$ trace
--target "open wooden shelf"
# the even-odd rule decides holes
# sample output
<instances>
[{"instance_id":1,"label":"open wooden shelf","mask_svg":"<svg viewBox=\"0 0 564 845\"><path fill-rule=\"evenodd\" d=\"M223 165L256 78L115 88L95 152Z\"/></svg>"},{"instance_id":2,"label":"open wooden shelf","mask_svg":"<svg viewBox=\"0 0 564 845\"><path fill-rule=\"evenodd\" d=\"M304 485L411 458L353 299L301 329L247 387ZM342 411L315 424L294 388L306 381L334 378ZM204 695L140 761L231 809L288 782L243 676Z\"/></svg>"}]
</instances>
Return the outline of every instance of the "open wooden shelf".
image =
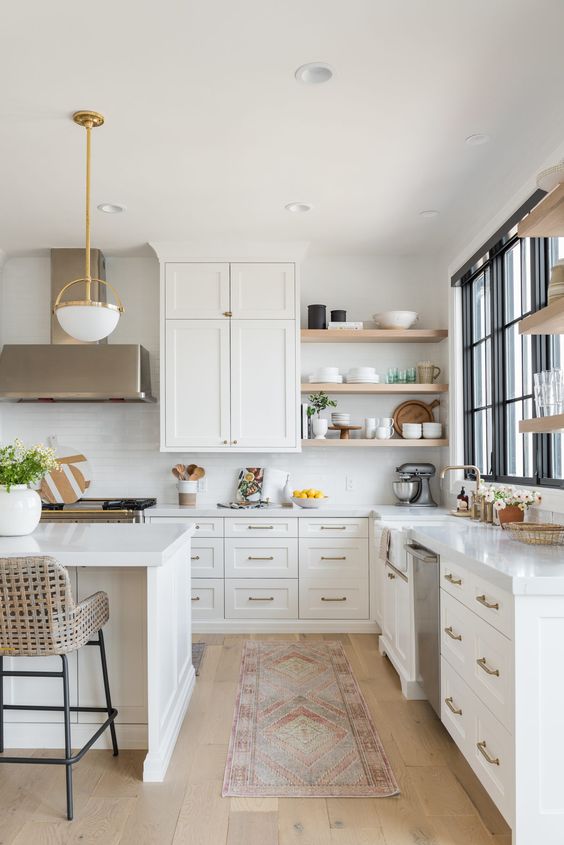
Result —
<instances>
[{"instance_id":1,"label":"open wooden shelf","mask_svg":"<svg viewBox=\"0 0 564 845\"><path fill-rule=\"evenodd\" d=\"M374 384L349 384L345 383L341 384L329 383L308 383L306 384L301 384L301 393L316 393L322 391L331 394L376 394L387 395L394 394L398 395L409 394L436 394L448 392L448 384L388 384L384 383Z\"/></svg>"},{"instance_id":2,"label":"open wooden shelf","mask_svg":"<svg viewBox=\"0 0 564 845\"><path fill-rule=\"evenodd\" d=\"M336 330L325 330L301 329L301 343L391 343L436 343L445 339L448 335L448 329L418 329L400 330L392 329Z\"/></svg>"},{"instance_id":3,"label":"open wooden shelf","mask_svg":"<svg viewBox=\"0 0 564 845\"><path fill-rule=\"evenodd\" d=\"M364 447L375 448L435 448L448 446L448 439L424 439L410 440L399 438L393 438L385 440L356 438L355 439L343 440L336 438L327 439L310 439L302 440L302 447L307 448L339 447L350 448L360 448Z\"/></svg>"},{"instance_id":4,"label":"open wooden shelf","mask_svg":"<svg viewBox=\"0 0 564 845\"><path fill-rule=\"evenodd\" d=\"M564 414L560 414L550 416L528 419L519 422L519 433L547 433L564 431Z\"/></svg>"},{"instance_id":5,"label":"open wooden shelf","mask_svg":"<svg viewBox=\"0 0 564 845\"><path fill-rule=\"evenodd\" d=\"M556 300L544 308L530 315L519 322L519 333L525 335L554 334L564 333L564 297Z\"/></svg>"},{"instance_id":6,"label":"open wooden shelf","mask_svg":"<svg viewBox=\"0 0 564 845\"><path fill-rule=\"evenodd\" d=\"M518 224L518 236L523 238L528 237L556 237L564 235L564 182L555 188Z\"/></svg>"}]
</instances>

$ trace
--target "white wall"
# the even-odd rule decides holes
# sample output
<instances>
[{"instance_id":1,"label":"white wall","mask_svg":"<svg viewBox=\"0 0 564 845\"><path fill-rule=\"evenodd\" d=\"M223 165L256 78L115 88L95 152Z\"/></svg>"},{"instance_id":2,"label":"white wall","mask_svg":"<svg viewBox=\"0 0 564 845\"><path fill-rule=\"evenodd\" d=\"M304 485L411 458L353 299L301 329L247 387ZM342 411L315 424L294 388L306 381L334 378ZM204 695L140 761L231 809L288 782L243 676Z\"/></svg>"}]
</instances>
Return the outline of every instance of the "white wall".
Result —
<instances>
[{"instance_id":1,"label":"white wall","mask_svg":"<svg viewBox=\"0 0 564 845\"><path fill-rule=\"evenodd\" d=\"M199 459L196 454L160 454L158 444L158 405L63 404L46 405L34 404L11 404L0 407L3 441L19 436L26 442L45 441L49 435L56 434L60 443L85 453L93 466L93 483L90 491L93 496L156 496L162 501L174 501L176 493L170 469L174 463ZM369 320L374 312L387 308L408 308L421 312L420 326L437 328L446 325L448 301L434 263L428 259L368 257L317 257L307 258L302 267L302 313L307 314L307 303L324 302L330 308L346 308L349 318ZM208 491L200 496L200 501L224 501L232 498L237 468L257 462L289 471L294 487L314 486L322 489L337 503L392 502L391 483L395 466L401 462L422 460L441 465L441 450L414 449L309 450L296 455L202 455L200 461L207 469ZM12 258L5 263L0 304L0 335L4 343L49 343L49 258L39 258ZM118 288L127 310L110 342L140 342L151 352L153 388L158 395L158 263L150 258L107 258L107 277ZM447 381L447 343L427 345L303 345L302 372L306 375L322 363L345 367L371 363L383 374L389 365L408 366L428 357L444 368ZM386 397L352 397L339 401L340 410L349 409L355 421L367 416L389 415L402 398ZM353 491L345 492L345 476L352 478Z\"/></svg>"}]
</instances>

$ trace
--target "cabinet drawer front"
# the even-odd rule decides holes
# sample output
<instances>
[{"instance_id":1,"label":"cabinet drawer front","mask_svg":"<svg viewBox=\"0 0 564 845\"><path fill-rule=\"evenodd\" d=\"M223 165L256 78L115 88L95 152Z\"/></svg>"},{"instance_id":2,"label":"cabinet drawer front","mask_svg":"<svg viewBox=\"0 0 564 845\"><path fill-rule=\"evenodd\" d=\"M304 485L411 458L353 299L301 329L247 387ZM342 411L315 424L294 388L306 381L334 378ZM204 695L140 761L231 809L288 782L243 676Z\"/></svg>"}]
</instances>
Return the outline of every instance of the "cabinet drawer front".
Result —
<instances>
[{"instance_id":1,"label":"cabinet drawer front","mask_svg":"<svg viewBox=\"0 0 564 845\"><path fill-rule=\"evenodd\" d=\"M229 265L225 263L187 263L167 263L165 270L165 310L167 318L198 319L214 319L222 317L230 308L229 279Z\"/></svg>"},{"instance_id":2,"label":"cabinet drawer front","mask_svg":"<svg viewBox=\"0 0 564 845\"><path fill-rule=\"evenodd\" d=\"M297 537L297 519L293 518L283 519L278 518L270 519L262 517L251 518L248 517L244 518L226 518L225 536L235 538L240 537L250 538Z\"/></svg>"},{"instance_id":3,"label":"cabinet drawer front","mask_svg":"<svg viewBox=\"0 0 564 845\"><path fill-rule=\"evenodd\" d=\"M440 591L441 620L441 653L457 671L463 677L469 682L473 672L471 664L473 651L473 635L472 616L466 607L443 590Z\"/></svg>"},{"instance_id":4,"label":"cabinet drawer front","mask_svg":"<svg viewBox=\"0 0 564 845\"><path fill-rule=\"evenodd\" d=\"M191 549L191 572L192 578L221 578L224 574L223 543L222 539L207 539L203 537L192 538Z\"/></svg>"},{"instance_id":5,"label":"cabinet drawer front","mask_svg":"<svg viewBox=\"0 0 564 845\"><path fill-rule=\"evenodd\" d=\"M445 658L441 656L441 720L465 756L469 753L471 738L473 734L473 699L471 691L468 686Z\"/></svg>"},{"instance_id":6,"label":"cabinet drawer front","mask_svg":"<svg viewBox=\"0 0 564 845\"><path fill-rule=\"evenodd\" d=\"M245 538L245 540L235 539L225 539L225 573L227 577L244 578L298 578L298 539L288 539L284 540L267 538Z\"/></svg>"},{"instance_id":7,"label":"cabinet drawer front","mask_svg":"<svg viewBox=\"0 0 564 845\"><path fill-rule=\"evenodd\" d=\"M344 583L342 578L306 579L300 578L300 619L367 619L369 614L368 579L347 579Z\"/></svg>"},{"instance_id":8,"label":"cabinet drawer front","mask_svg":"<svg viewBox=\"0 0 564 845\"><path fill-rule=\"evenodd\" d=\"M468 605L474 612L512 640L513 634L513 597L499 588L494 586L477 576L469 576L469 598Z\"/></svg>"},{"instance_id":9,"label":"cabinet drawer front","mask_svg":"<svg viewBox=\"0 0 564 845\"><path fill-rule=\"evenodd\" d=\"M223 519L219 518L204 518L198 519L195 517L183 517L151 517L151 524L157 523L172 524L194 525L195 528L193 538L194 541L201 537L220 538L223 536Z\"/></svg>"},{"instance_id":10,"label":"cabinet drawer front","mask_svg":"<svg viewBox=\"0 0 564 845\"><path fill-rule=\"evenodd\" d=\"M474 697L474 708L471 728L470 747L467 759L482 784L509 824L512 825L514 785L514 766L513 737L478 698Z\"/></svg>"},{"instance_id":11,"label":"cabinet drawer front","mask_svg":"<svg viewBox=\"0 0 564 845\"><path fill-rule=\"evenodd\" d=\"M300 577L310 578L332 576L340 576L345 580L350 577L355 578L368 578L368 541L363 539L336 539L302 539L299 544L300 556Z\"/></svg>"},{"instance_id":12,"label":"cabinet drawer front","mask_svg":"<svg viewBox=\"0 0 564 845\"><path fill-rule=\"evenodd\" d=\"M317 537L330 538L349 537L357 537L368 538L368 519L364 518L352 519L340 519L331 517L329 518L299 518L299 525L300 538Z\"/></svg>"},{"instance_id":13,"label":"cabinet drawer front","mask_svg":"<svg viewBox=\"0 0 564 845\"><path fill-rule=\"evenodd\" d=\"M254 580L225 579L225 618L233 619L296 619L298 615L298 584L297 579L271 579L261 582L260 586Z\"/></svg>"},{"instance_id":14,"label":"cabinet drawer front","mask_svg":"<svg viewBox=\"0 0 564 845\"><path fill-rule=\"evenodd\" d=\"M460 601L465 601L469 590L469 577L467 572L461 567L455 564L451 564L447 561L441 558L440 565L440 584L441 588Z\"/></svg>"},{"instance_id":15,"label":"cabinet drawer front","mask_svg":"<svg viewBox=\"0 0 564 845\"><path fill-rule=\"evenodd\" d=\"M224 583L223 579L194 579L192 583L191 594L191 607L193 620L203 620L224 619Z\"/></svg>"}]
</instances>

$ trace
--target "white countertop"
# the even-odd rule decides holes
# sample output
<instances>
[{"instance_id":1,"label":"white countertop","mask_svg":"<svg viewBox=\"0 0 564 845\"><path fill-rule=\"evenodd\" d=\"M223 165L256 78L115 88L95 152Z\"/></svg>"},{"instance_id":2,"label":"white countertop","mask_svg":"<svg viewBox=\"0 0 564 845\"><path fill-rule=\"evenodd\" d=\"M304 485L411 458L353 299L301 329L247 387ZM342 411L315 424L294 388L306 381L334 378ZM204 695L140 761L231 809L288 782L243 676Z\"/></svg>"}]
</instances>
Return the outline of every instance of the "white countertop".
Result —
<instances>
[{"instance_id":1,"label":"white countertop","mask_svg":"<svg viewBox=\"0 0 564 845\"><path fill-rule=\"evenodd\" d=\"M52 556L66 566L131 567L150 567L161 566L188 541L194 529L189 526L156 524L101 524L53 523L39 525L32 534L24 537L0 537L0 556L39 555Z\"/></svg>"},{"instance_id":2,"label":"white countertop","mask_svg":"<svg viewBox=\"0 0 564 845\"><path fill-rule=\"evenodd\" d=\"M176 504L163 503L145 510L145 517L183 517L196 519L206 517L242 517L248 514L254 518L261 517L269 518L308 517L366 518L387 519L436 518L445 517L448 513L447 509L435 508L398 507L394 505L362 504L353 505L339 504L323 504L319 508L307 509L298 506L286 507L275 505L258 509L236 509L222 508L212 504L195 507L182 507Z\"/></svg>"},{"instance_id":3,"label":"white countertop","mask_svg":"<svg viewBox=\"0 0 564 845\"><path fill-rule=\"evenodd\" d=\"M436 552L444 559L461 565L502 588L515 594L528 595L564 595L564 548L560 546L533 546L511 539L510 535L498 527L454 519L439 525L431 525L413 529L411 536L413 540Z\"/></svg>"}]
</instances>

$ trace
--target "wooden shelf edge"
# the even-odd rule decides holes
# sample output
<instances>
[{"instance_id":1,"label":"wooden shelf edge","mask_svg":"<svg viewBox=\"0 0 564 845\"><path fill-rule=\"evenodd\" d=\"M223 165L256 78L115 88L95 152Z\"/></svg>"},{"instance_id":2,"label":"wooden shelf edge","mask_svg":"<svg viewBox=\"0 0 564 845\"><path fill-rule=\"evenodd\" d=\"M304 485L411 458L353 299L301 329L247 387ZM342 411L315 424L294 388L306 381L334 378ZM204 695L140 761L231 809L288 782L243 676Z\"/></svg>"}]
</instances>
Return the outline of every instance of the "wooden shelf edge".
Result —
<instances>
[{"instance_id":1,"label":"wooden shelf edge","mask_svg":"<svg viewBox=\"0 0 564 845\"><path fill-rule=\"evenodd\" d=\"M341 440L338 438L326 439L312 439L302 440L302 447L330 447L361 448L365 447L372 448L406 448L410 447L417 448L431 448L448 447L448 439L427 439L409 440L398 438L394 438L386 440L356 438L347 440Z\"/></svg>"},{"instance_id":2,"label":"wooden shelf edge","mask_svg":"<svg viewBox=\"0 0 564 845\"><path fill-rule=\"evenodd\" d=\"M356 330L325 330L301 329L301 339L303 343L357 343L362 342L399 343L437 343L448 337L448 329L420 329L398 330L370 329Z\"/></svg>"},{"instance_id":3,"label":"wooden shelf edge","mask_svg":"<svg viewBox=\"0 0 564 845\"><path fill-rule=\"evenodd\" d=\"M564 333L564 297L556 300L544 308L530 315L519 322L519 333L524 335L553 334Z\"/></svg>"},{"instance_id":4,"label":"wooden shelf edge","mask_svg":"<svg viewBox=\"0 0 564 845\"><path fill-rule=\"evenodd\" d=\"M417 394L438 394L448 392L449 384L388 384L384 383L374 384L347 384L321 383L305 384L301 383L301 393L316 393L322 391L327 393L388 395Z\"/></svg>"},{"instance_id":5,"label":"wooden shelf edge","mask_svg":"<svg viewBox=\"0 0 564 845\"><path fill-rule=\"evenodd\" d=\"M529 237L548 237L564 235L564 182L555 188L535 206L532 210L518 225L518 236L522 238Z\"/></svg>"},{"instance_id":6,"label":"wooden shelf edge","mask_svg":"<svg viewBox=\"0 0 564 845\"><path fill-rule=\"evenodd\" d=\"M564 431L564 414L528 419L519 422L519 433L547 433Z\"/></svg>"}]
</instances>

